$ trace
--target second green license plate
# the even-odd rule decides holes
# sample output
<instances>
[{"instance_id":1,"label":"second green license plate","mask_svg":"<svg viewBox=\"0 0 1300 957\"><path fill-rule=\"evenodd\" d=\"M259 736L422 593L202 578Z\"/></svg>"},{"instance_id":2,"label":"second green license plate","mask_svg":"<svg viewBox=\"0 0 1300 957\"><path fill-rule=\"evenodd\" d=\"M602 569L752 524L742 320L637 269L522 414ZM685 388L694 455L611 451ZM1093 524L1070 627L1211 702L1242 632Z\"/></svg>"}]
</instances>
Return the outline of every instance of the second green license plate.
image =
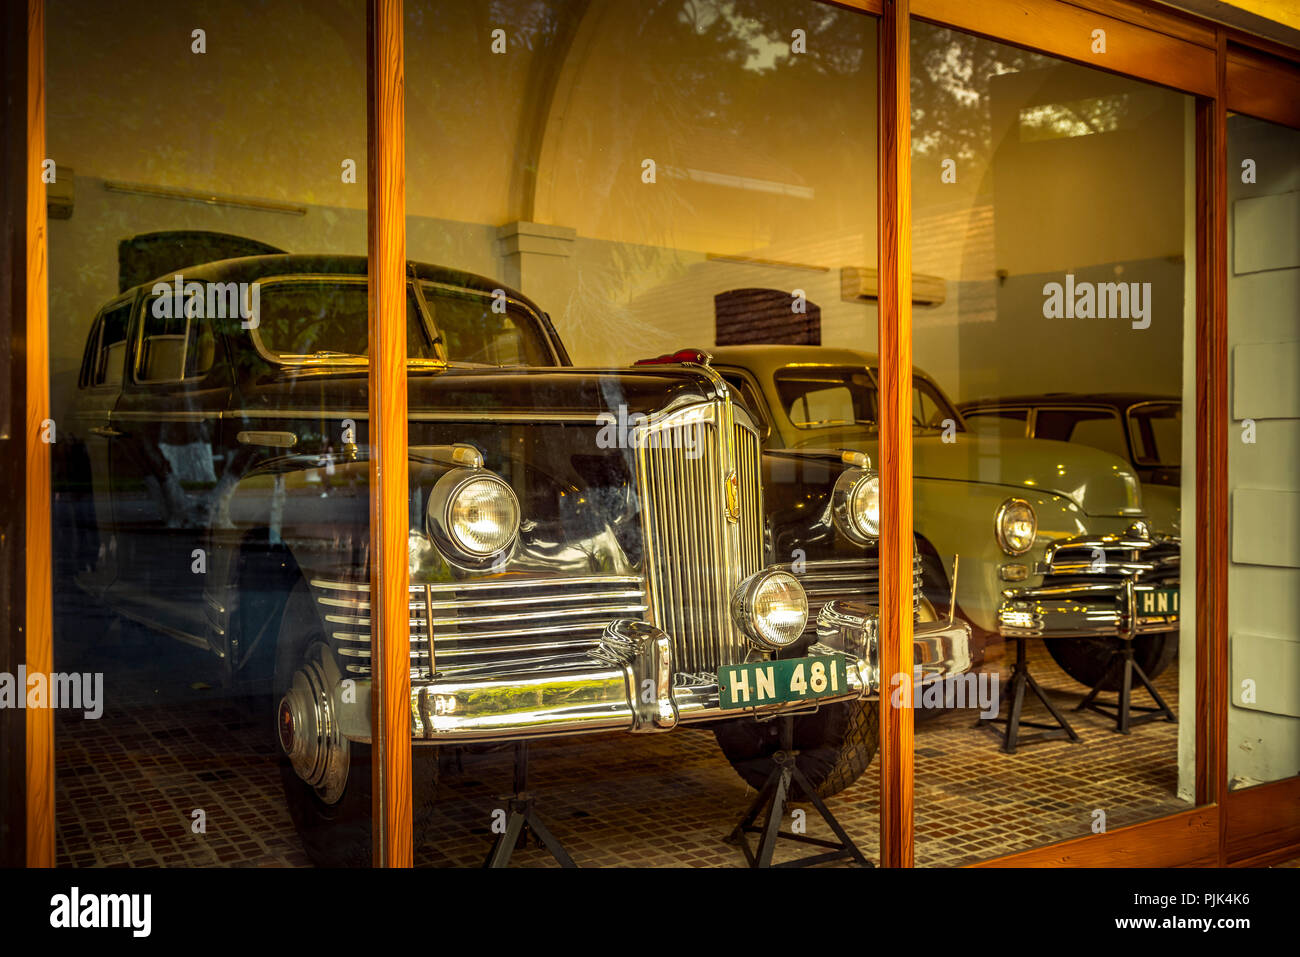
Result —
<instances>
[{"instance_id":1,"label":"second green license plate","mask_svg":"<svg viewBox=\"0 0 1300 957\"><path fill-rule=\"evenodd\" d=\"M719 667L718 673L721 708L725 710L750 708L777 703L807 700L842 694L847 690L845 659L839 655L796 658Z\"/></svg>"},{"instance_id":2,"label":"second green license plate","mask_svg":"<svg viewBox=\"0 0 1300 957\"><path fill-rule=\"evenodd\" d=\"M1170 588L1158 588L1147 591L1135 591L1134 599L1139 617L1152 616L1177 615L1179 611L1179 590Z\"/></svg>"}]
</instances>

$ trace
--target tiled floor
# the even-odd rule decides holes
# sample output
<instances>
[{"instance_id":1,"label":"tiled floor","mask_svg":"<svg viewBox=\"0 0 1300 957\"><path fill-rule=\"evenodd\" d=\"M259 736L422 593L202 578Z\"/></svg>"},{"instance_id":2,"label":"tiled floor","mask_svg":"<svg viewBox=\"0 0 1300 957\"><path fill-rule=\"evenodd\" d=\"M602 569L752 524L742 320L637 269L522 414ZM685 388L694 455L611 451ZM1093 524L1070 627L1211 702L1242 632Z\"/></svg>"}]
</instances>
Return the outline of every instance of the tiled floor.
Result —
<instances>
[{"instance_id":1,"label":"tiled floor","mask_svg":"<svg viewBox=\"0 0 1300 957\"><path fill-rule=\"evenodd\" d=\"M135 634L103 637L104 623L88 615L64 630L55 665L60 670L104 670L110 707L99 721L60 711L57 720L58 861L61 865L102 866L212 865L277 866L307 864L284 806L275 758L261 721L227 699L196 667L202 656L165 639L144 640ZM954 865L1089 833L1098 808L1111 828L1186 808L1175 796L1177 725L1150 723L1126 738L1112 733L1098 715L1074 716L1084 743L1057 741L1024 747L1015 757L1001 754L991 734L972 729L973 712L950 712L918 724L916 739L916 858L918 865ZM685 730L665 735L570 738L533 744L532 782L542 816L581 866L740 866L741 854L722 841L753 795L728 766L708 731ZM434 838L415 854L420 866L472 866L480 864L491 842L491 821L511 780L510 751L464 754L461 770L442 775ZM855 786L830 801L833 810L870 858L877 850L877 776L874 764ZM1058 703L1070 708L1084 693L1036 648L1032 667ZM531 846L514 856L518 866L549 866L546 853ZM1176 666L1161 676L1158 686L1177 710ZM809 806L808 834L830 836ZM195 810L204 814L206 832L196 832ZM800 856L782 846L776 860Z\"/></svg>"}]
</instances>

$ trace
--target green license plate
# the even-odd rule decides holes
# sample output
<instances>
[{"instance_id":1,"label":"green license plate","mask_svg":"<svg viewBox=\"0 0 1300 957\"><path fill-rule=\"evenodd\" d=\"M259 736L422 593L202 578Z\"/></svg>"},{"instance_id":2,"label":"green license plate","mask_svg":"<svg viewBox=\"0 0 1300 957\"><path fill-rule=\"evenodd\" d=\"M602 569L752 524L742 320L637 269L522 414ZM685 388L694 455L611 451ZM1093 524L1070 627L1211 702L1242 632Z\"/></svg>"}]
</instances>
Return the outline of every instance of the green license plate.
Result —
<instances>
[{"instance_id":1,"label":"green license plate","mask_svg":"<svg viewBox=\"0 0 1300 957\"><path fill-rule=\"evenodd\" d=\"M1137 607L1137 613L1138 617L1154 616L1177 615L1179 611L1179 590L1170 588L1161 588L1148 591L1141 591L1135 592L1135 599Z\"/></svg>"},{"instance_id":2,"label":"green license plate","mask_svg":"<svg viewBox=\"0 0 1300 957\"><path fill-rule=\"evenodd\" d=\"M778 703L808 700L843 694L847 689L845 658L840 655L806 657L721 666L718 672L721 708L725 710L750 708Z\"/></svg>"}]
</instances>

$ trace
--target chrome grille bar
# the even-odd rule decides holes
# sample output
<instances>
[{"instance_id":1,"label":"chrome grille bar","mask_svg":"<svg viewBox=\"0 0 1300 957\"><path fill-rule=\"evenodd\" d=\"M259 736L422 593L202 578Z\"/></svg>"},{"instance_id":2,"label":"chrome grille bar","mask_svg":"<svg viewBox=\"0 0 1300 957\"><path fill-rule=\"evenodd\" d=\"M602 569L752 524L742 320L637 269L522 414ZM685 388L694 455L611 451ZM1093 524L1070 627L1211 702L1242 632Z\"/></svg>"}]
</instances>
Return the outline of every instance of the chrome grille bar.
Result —
<instances>
[{"instance_id":1,"label":"chrome grille bar","mask_svg":"<svg viewBox=\"0 0 1300 957\"><path fill-rule=\"evenodd\" d=\"M430 677L435 664L439 675L527 668L538 655L580 655L596 647L606 624L617 618L643 620L648 608L641 579L633 576L585 576L549 579L508 579L462 582L412 583L409 592L412 676ZM311 585L325 621L340 627L330 632L350 674L370 674L369 584L313 579ZM432 624L435 656L430 656L429 633Z\"/></svg>"}]
</instances>

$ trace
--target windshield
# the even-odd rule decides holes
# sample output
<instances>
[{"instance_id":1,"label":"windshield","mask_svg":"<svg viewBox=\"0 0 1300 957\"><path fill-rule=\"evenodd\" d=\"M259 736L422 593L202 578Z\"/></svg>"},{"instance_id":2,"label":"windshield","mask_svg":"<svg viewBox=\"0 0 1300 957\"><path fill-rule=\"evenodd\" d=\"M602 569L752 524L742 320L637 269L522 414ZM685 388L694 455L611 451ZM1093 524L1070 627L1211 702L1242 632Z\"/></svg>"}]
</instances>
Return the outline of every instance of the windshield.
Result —
<instances>
[{"instance_id":1,"label":"windshield","mask_svg":"<svg viewBox=\"0 0 1300 957\"><path fill-rule=\"evenodd\" d=\"M1176 468L1181 466L1181 405L1173 403L1145 403L1131 408L1128 418L1136 465L1166 468Z\"/></svg>"},{"instance_id":2,"label":"windshield","mask_svg":"<svg viewBox=\"0 0 1300 957\"><path fill-rule=\"evenodd\" d=\"M264 350L274 358L289 362L316 360L341 362L365 360L369 346L369 308L367 282L360 278L323 277L274 280L261 283L259 321L256 331ZM432 360L438 358L434 345L426 331L412 290L408 286L407 305L407 358Z\"/></svg>"},{"instance_id":3,"label":"windshield","mask_svg":"<svg viewBox=\"0 0 1300 957\"><path fill-rule=\"evenodd\" d=\"M438 360L441 345L449 362L493 366L546 365L555 364L537 318L521 304L506 297L439 283L420 282L420 293L428 314L427 323L413 285L407 288L407 350L410 361ZM271 358L286 362L365 363L369 347L368 298L367 281L361 278L332 276L268 280L261 283L258 334L262 348Z\"/></svg>"},{"instance_id":4,"label":"windshield","mask_svg":"<svg viewBox=\"0 0 1300 957\"><path fill-rule=\"evenodd\" d=\"M851 366L789 366L777 371L774 378L777 393L788 418L797 429L860 427L865 431L876 431L878 419L878 392L874 369ZM913 377L913 421L915 434L942 431L949 420L961 431L961 419L941 391L925 378Z\"/></svg>"}]
</instances>

